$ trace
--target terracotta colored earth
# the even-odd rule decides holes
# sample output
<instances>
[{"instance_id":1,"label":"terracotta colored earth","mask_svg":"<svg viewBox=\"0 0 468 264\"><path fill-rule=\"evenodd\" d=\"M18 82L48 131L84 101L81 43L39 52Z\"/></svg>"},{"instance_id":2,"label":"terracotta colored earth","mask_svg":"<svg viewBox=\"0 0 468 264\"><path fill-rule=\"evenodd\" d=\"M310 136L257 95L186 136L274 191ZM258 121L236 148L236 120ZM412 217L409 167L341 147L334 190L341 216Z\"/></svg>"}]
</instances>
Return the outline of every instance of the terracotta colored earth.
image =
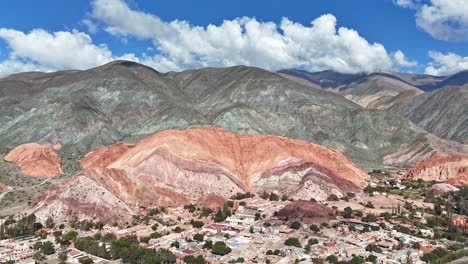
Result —
<instances>
[{"instance_id":1,"label":"terracotta colored earth","mask_svg":"<svg viewBox=\"0 0 468 264\"><path fill-rule=\"evenodd\" d=\"M84 169L91 168L104 168L122 156L123 153L129 149L128 145L121 143L114 145L98 149L87 154L84 158L80 160L81 167Z\"/></svg>"},{"instance_id":2,"label":"terracotta colored earth","mask_svg":"<svg viewBox=\"0 0 468 264\"><path fill-rule=\"evenodd\" d=\"M60 175L62 172L61 167L62 163L60 158L50 145L46 144L28 143L19 146L12 150L4 159L5 161L14 163L20 168L22 173L29 176L38 177L51 177Z\"/></svg>"},{"instance_id":3,"label":"terracotta colored earth","mask_svg":"<svg viewBox=\"0 0 468 264\"><path fill-rule=\"evenodd\" d=\"M456 186L460 186L468 184L468 156L462 155L453 155L447 156L439 154L435 154L430 157L418 163L407 173L405 177L411 179L422 179L428 181L435 181L444 182Z\"/></svg>"},{"instance_id":4,"label":"terracotta colored earth","mask_svg":"<svg viewBox=\"0 0 468 264\"><path fill-rule=\"evenodd\" d=\"M326 206L316 202L307 201L303 200L298 200L288 204L278 212L279 216L287 216L290 222L295 221L299 221L306 224L319 224L323 222L327 222L335 218L334 211Z\"/></svg>"},{"instance_id":5,"label":"terracotta colored earth","mask_svg":"<svg viewBox=\"0 0 468 264\"><path fill-rule=\"evenodd\" d=\"M208 208L213 210L213 211L219 208L223 208L224 205L227 200L222 196L214 194L208 194L208 195L201 197L196 203L199 208Z\"/></svg>"},{"instance_id":6,"label":"terracotta colored earth","mask_svg":"<svg viewBox=\"0 0 468 264\"><path fill-rule=\"evenodd\" d=\"M65 219L71 215L81 219L88 219L99 216L104 219L122 219L113 213L130 217L135 208L141 206L149 208L162 205L181 205L191 202L203 201L214 205L221 200L217 196L227 198L238 192L250 192L255 193L275 191L295 199L308 199L325 200L331 193L340 196L349 191L359 191L366 186L367 173L344 156L340 152L303 141L274 136L254 135L239 135L220 128L199 128L187 130L170 130L161 132L141 141L131 148L121 144L97 150L87 155L81 162L84 169L81 173L68 181L50 190L32 202L39 217L49 215L52 210L54 217ZM104 217L100 215L104 207L104 213L113 215Z\"/></svg>"}]
</instances>

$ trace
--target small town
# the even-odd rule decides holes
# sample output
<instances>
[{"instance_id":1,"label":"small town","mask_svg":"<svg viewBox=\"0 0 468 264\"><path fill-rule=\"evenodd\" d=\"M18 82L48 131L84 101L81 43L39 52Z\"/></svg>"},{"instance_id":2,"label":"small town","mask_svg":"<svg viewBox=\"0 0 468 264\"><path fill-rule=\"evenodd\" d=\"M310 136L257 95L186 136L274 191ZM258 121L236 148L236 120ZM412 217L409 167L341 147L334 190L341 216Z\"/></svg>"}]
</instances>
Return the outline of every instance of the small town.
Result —
<instances>
[{"instance_id":1,"label":"small town","mask_svg":"<svg viewBox=\"0 0 468 264\"><path fill-rule=\"evenodd\" d=\"M468 0L170 0L91 0L71 1L49 0L4 0L0 2L0 264L418 264L468 264Z\"/></svg>"},{"instance_id":2,"label":"small town","mask_svg":"<svg viewBox=\"0 0 468 264\"><path fill-rule=\"evenodd\" d=\"M456 254L466 254L465 244L468 221L461 217L453 217L446 207L429 207L430 203L408 203L394 204L389 207L375 205L370 202L363 205L358 204L359 210L346 206L370 198L376 201L388 199L389 194L376 191L359 196L351 192L340 198L333 195L322 202L287 199L274 193L263 193L259 197L249 193L243 194L239 193L227 201L214 200L210 204L213 208L200 208L194 205L172 208L141 208L140 213L126 226L108 225L98 222L54 223L53 219L43 219L44 227L32 216L26 216L22 219L7 218L2 220L0 248L1 263L220 263L375 263L379 264L408 263L436 263L441 258ZM399 181L391 189L399 192L407 187ZM375 189L386 185L385 180L369 184ZM450 220L447 228L441 228L440 223ZM13 237L15 231L20 232L18 236ZM32 232L23 228L33 228Z\"/></svg>"}]
</instances>

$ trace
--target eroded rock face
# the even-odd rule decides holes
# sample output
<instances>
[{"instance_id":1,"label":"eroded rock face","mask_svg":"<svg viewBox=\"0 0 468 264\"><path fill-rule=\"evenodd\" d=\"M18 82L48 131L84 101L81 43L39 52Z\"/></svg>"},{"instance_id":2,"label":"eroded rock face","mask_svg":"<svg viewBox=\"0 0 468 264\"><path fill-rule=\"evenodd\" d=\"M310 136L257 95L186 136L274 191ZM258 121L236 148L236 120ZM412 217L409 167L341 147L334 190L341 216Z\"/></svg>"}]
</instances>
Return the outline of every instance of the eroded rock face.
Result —
<instances>
[{"instance_id":1,"label":"eroded rock face","mask_svg":"<svg viewBox=\"0 0 468 264\"><path fill-rule=\"evenodd\" d=\"M137 144L107 167L124 171L129 175L140 178L151 184L161 184L169 186L191 198L198 198L205 194L214 193L227 197L238 192L260 192L277 190L292 196L306 188L309 182L321 188L329 187L326 193L334 193L338 195L344 191L358 190L366 186L365 180L368 176L362 169L355 165L339 152L303 141L274 136L250 135L239 135L220 128L200 128L182 131L174 130L164 131ZM306 198L310 199L314 194L304 191ZM327 197L313 197L318 200L323 200ZM313 180L320 177L320 183Z\"/></svg>"},{"instance_id":2,"label":"eroded rock face","mask_svg":"<svg viewBox=\"0 0 468 264\"><path fill-rule=\"evenodd\" d=\"M32 211L40 220L44 221L50 216L57 222L69 221L74 219L79 220L101 220L109 223L118 222L122 222L129 219L136 212L123 201L119 199L116 195L99 184L91 178L83 175L79 175L71 179L51 188L44 194L32 201L35 207Z\"/></svg>"},{"instance_id":3,"label":"eroded rock face","mask_svg":"<svg viewBox=\"0 0 468 264\"><path fill-rule=\"evenodd\" d=\"M12 150L4 159L5 161L14 163L20 168L22 173L29 176L38 177L51 177L60 175L62 172L61 168L62 164L60 157L56 153L51 145L46 144L28 143L19 146Z\"/></svg>"},{"instance_id":4,"label":"eroded rock face","mask_svg":"<svg viewBox=\"0 0 468 264\"><path fill-rule=\"evenodd\" d=\"M430 157L418 163L407 173L406 178L415 179L422 179L428 181L436 181L445 182L457 186L468 184L468 156L460 155L454 155L448 156L437 154L435 154Z\"/></svg>"},{"instance_id":5,"label":"eroded rock face","mask_svg":"<svg viewBox=\"0 0 468 264\"><path fill-rule=\"evenodd\" d=\"M128 145L121 143L107 147L104 147L89 153L83 158L80 161L81 166L83 169L92 168L104 168L119 158L123 153L129 149Z\"/></svg>"},{"instance_id":6,"label":"eroded rock face","mask_svg":"<svg viewBox=\"0 0 468 264\"><path fill-rule=\"evenodd\" d=\"M298 200L288 204L278 212L278 216L285 216L289 218L289 221L299 221L306 224L319 224L323 222L327 222L332 219L334 219L334 211L331 209L317 202L306 201L304 200Z\"/></svg>"},{"instance_id":7,"label":"eroded rock face","mask_svg":"<svg viewBox=\"0 0 468 264\"><path fill-rule=\"evenodd\" d=\"M300 140L294 140L276 136L240 135L218 128L200 128L187 130L170 130L159 133L140 142L130 149L117 145L92 152L81 161L85 170L57 189L51 190L33 202L38 212L49 210L50 205L58 202L49 200L61 199L63 204L74 204L92 203L95 207L104 202L113 208L121 208L120 201L130 208L140 206L179 205L198 201L204 197L216 197L227 198L238 192L250 192L255 193L275 191L296 199L308 199L324 200L331 194L341 195L349 191L358 191L365 187L368 175L339 152ZM75 201L74 194L84 181L86 177L86 188L104 189L115 197L102 200L104 198ZM83 217L98 214L88 209L82 211L78 205L62 211ZM103 217L107 219L119 217ZM80 192L82 196L88 193ZM107 213L114 213L111 209Z\"/></svg>"},{"instance_id":8,"label":"eroded rock face","mask_svg":"<svg viewBox=\"0 0 468 264\"><path fill-rule=\"evenodd\" d=\"M433 196L434 197L442 195L448 192L454 192L459 190L458 188L450 184L444 183L437 183L430 187L426 192L429 196Z\"/></svg>"}]
</instances>

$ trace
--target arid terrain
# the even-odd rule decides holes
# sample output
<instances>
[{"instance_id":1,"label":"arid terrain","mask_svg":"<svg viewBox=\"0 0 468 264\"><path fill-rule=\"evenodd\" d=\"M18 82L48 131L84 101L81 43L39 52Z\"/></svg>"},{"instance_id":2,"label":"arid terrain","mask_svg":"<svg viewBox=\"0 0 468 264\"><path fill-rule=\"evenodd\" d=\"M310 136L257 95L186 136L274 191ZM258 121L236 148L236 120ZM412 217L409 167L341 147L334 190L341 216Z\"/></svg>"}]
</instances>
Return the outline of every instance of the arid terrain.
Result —
<instances>
[{"instance_id":1,"label":"arid terrain","mask_svg":"<svg viewBox=\"0 0 468 264\"><path fill-rule=\"evenodd\" d=\"M0 120L0 216L5 230L0 237L0 257L48 256L48 260L57 260L65 255L105 263L113 259L123 260L140 255L169 258L171 263L177 259L188 263L197 256L214 263L239 263L241 256L250 263L294 263L299 260L334 263L333 256L348 262L365 260L376 263L424 263L432 259L454 259L467 253L462 248L466 240L468 149L466 142L466 105L463 101L465 86L454 89L445 87L441 78L439 87L410 82L414 76L383 72L366 75L342 75L333 72L307 73L300 71L283 71L279 74L251 67L211 68L162 74L135 62L117 61L89 70L38 74L24 73L0 79L0 89L9 89L12 83L27 83L24 94L0 93L1 99L10 102L0 108L5 117ZM437 93L448 93L456 98L438 118L444 119L444 128L431 126L434 116L412 118L419 109L407 108L416 101L435 112L433 100L445 104L446 97ZM121 252L120 242L133 249L129 257ZM9 253L1 248L24 248L24 253ZM32 225L40 224L48 229L33 232ZM8 239L23 235L28 238L17 243ZM61 249L45 251L46 242ZM84 237L73 236L78 230ZM33 246L39 240L42 246ZM389 258L398 262L385 262Z\"/></svg>"}]
</instances>

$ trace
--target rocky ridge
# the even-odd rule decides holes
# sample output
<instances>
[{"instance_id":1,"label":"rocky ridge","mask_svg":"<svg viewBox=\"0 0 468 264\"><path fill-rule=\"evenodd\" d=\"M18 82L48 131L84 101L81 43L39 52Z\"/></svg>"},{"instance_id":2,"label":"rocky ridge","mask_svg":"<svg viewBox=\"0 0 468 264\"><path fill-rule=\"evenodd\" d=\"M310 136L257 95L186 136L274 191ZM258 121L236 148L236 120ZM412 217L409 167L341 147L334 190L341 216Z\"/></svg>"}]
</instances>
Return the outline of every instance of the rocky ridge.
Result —
<instances>
[{"instance_id":1,"label":"rocky ridge","mask_svg":"<svg viewBox=\"0 0 468 264\"><path fill-rule=\"evenodd\" d=\"M63 160L73 159L96 149L123 141L130 142L134 139L141 139L168 129L183 129L206 126L222 127L236 133L277 135L304 140L339 150L361 166L372 168L382 166L383 158L396 152L403 146L411 145L428 132L415 129L410 121L390 112L365 109L340 95L285 78L280 75L257 68L240 66L225 68L208 68L179 72L161 73L143 65L127 61L116 61L99 67L83 71L65 71L53 73L29 73L17 74L0 80L0 151L13 148L23 143L32 142L63 145L61 152ZM423 145L429 148L434 144L426 136ZM13 94L12 86L23 87Z\"/></svg>"},{"instance_id":2,"label":"rocky ridge","mask_svg":"<svg viewBox=\"0 0 468 264\"><path fill-rule=\"evenodd\" d=\"M445 182L452 185L457 186L464 185L468 183L468 156L462 155L453 155L449 156L436 154L416 164L405 176L406 178L413 179L422 179L426 181L432 181Z\"/></svg>"},{"instance_id":3,"label":"rocky ridge","mask_svg":"<svg viewBox=\"0 0 468 264\"><path fill-rule=\"evenodd\" d=\"M360 192L366 185L367 173L340 153L308 142L275 136L257 135L239 135L220 128L199 128L181 131L175 130L164 131L139 142L133 147L125 151L114 161L104 167L87 167L78 175L48 191L33 202L35 213L40 216L52 215L59 219L66 219L72 216L81 219L91 219L95 217L101 217L115 221L127 219L132 211L141 206L150 207L165 205L181 205L190 202L194 203L207 195L216 195L227 198L238 192L277 192L295 199L315 199L323 202L331 193L340 196L349 191ZM115 146L91 153L84 158L88 160L100 160L100 155L107 155L110 149L119 149ZM116 211L110 215L100 214Z\"/></svg>"},{"instance_id":4,"label":"rocky ridge","mask_svg":"<svg viewBox=\"0 0 468 264\"><path fill-rule=\"evenodd\" d=\"M51 177L60 175L62 172L61 168L62 164L60 157L56 153L51 145L47 144L42 144L30 143L18 146L8 153L4 158L5 161L14 163L20 168L22 173L29 176L38 177Z\"/></svg>"}]
</instances>

